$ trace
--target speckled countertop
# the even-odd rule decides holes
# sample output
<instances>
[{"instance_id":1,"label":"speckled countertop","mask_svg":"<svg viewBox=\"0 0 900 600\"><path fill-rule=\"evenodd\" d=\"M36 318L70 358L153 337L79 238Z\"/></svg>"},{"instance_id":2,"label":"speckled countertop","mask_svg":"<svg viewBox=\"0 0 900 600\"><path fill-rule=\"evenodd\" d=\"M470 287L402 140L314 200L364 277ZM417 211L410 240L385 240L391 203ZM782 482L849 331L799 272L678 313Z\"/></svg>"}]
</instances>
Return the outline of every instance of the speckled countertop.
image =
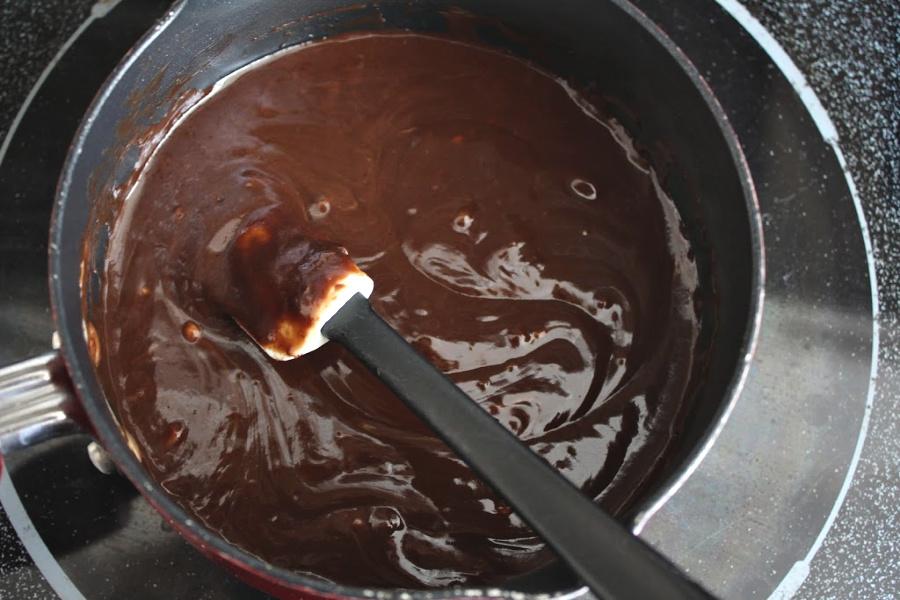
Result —
<instances>
[{"instance_id":1,"label":"speckled countertop","mask_svg":"<svg viewBox=\"0 0 900 600\"><path fill-rule=\"evenodd\" d=\"M861 202L873 241L879 296L879 332L878 369L868 434L850 487L834 522L808 566L811 573L793 597L804 599L833 598L900 598L900 456L900 329L900 104L900 2L896 0L800 0L745 0L740 4L776 39L824 106L836 130L840 147ZM46 65L91 11L107 5L89 0L0 0L0 61L4 80L0 90L0 139L6 134L17 112ZM6 582L16 598L51 598L4 515L0 512L0 583ZM35 353L44 349L47 339L38 335L32 342Z\"/></svg>"},{"instance_id":2,"label":"speckled countertop","mask_svg":"<svg viewBox=\"0 0 900 600\"><path fill-rule=\"evenodd\" d=\"M810 565L810 576L794 597L803 599L900 598L900 413L900 3L895 0L853 1L803 0L799 1L745 0L741 3L773 36L796 65L824 107L837 132L838 142L860 199L872 239L879 296L877 321L879 328L878 368L871 421L854 478L837 517Z\"/></svg>"}]
</instances>

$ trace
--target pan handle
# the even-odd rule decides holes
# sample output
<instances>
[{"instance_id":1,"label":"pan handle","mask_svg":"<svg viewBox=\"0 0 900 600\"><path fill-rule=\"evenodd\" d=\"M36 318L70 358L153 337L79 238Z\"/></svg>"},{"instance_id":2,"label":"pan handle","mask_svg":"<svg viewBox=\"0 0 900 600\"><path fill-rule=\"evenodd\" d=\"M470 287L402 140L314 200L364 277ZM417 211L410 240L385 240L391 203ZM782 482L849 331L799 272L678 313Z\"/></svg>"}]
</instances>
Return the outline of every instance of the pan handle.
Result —
<instances>
[{"instance_id":1,"label":"pan handle","mask_svg":"<svg viewBox=\"0 0 900 600\"><path fill-rule=\"evenodd\" d=\"M52 438L83 431L84 418L82 409L70 381L61 355L54 351L0 368L0 453L6 455Z\"/></svg>"}]
</instances>

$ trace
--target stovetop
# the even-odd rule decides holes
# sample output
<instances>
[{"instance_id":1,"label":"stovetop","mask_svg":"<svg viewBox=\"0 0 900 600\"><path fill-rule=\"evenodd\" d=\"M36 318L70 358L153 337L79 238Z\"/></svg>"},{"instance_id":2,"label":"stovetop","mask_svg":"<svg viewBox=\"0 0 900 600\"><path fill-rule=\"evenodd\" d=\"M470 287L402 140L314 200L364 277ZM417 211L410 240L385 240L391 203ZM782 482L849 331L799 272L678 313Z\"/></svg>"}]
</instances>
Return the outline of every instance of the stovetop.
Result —
<instances>
[{"instance_id":1,"label":"stovetop","mask_svg":"<svg viewBox=\"0 0 900 600\"><path fill-rule=\"evenodd\" d=\"M766 303L759 344L744 392L716 445L684 486L643 528L641 535L722 597L891 598L900 584L900 335L900 143L898 37L898 0L806 0L636 0L696 63L721 101L745 149L760 198L767 253ZM0 5L0 60L5 76L0 91L0 132L11 131L0 151L0 365L48 350L52 333L46 278L46 233L56 180L70 138L88 102L110 69L169 3L164 0L7 0ZM97 473L84 450L90 438L76 435L8 458L0 485L0 598L263 598L210 564L173 533L124 479Z\"/></svg>"}]
</instances>

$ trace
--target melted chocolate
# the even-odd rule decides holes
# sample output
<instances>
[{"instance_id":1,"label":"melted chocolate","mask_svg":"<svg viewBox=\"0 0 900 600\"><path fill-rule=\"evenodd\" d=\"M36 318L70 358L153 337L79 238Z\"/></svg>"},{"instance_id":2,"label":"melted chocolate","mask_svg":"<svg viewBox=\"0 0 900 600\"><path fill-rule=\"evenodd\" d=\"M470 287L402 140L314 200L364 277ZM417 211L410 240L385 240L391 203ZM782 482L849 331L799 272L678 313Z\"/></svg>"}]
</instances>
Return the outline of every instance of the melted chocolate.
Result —
<instances>
[{"instance_id":1,"label":"melted chocolate","mask_svg":"<svg viewBox=\"0 0 900 600\"><path fill-rule=\"evenodd\" d=\"M99 371L111 402L146 468L182 507L233 543L277 565L347 584L390 587L428 587L491 582L534 569L553 559L515 514L366 370L334 343L287 364L270 360L210 295L227 284L221 265L222 242L248 213L283 205L302 230L345 245L351 258L377 283L371 301L377 311L480 404L607 509L619 515L640 497L673 441L694 370L696 274L673 207L615 123L604 122L564 84L516 58L437 37L386 33L340 37L291 50L248 71L202 103L163 143L124 205L112 232L98 330Z\"/></svg>"}]
</instances>

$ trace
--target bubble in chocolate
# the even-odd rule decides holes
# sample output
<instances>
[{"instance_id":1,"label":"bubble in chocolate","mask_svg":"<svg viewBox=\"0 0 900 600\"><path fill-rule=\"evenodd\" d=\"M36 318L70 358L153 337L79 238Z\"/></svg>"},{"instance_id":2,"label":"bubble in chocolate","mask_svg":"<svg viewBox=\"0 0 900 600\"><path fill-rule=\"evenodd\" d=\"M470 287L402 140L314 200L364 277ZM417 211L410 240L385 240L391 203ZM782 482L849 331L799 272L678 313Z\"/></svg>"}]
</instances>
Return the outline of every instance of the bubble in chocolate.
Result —
<instances>
[{"instance_id":1,"label":"bubble in chocolate","mask_svg":"<svg viewBox=\"0 0 900 600\"><path fill-rule=\"evenodd\" d=\"M369 520L369 525L373 531L389 533L403 529L405 525L403 518L397 510L391 507L383 506L373 508Z\"/></svg>"},{"instance_id":2,"label":"bubble in chocolate","mask_svg":"<svg viewBox=\"0 0 900 600\"><path fill-rule=\"evenodd\" d=\"M579 178L575 178L570 184L572 190L581 197L587 200L595 200L597 197L597 192L595 186L589 182Z\"/></svg>"},{"instance_id":3,"label":"bubble in chocolate","mask_svg":"<svg viewBox=\"0 0 900 600\"><path fill-rule=\"evenodd\" d=\"M456 216L453 222L453 230L460 233L466 233L470 228L474 221L473 217L468 212L462 211Z\"/></svg>"},{"instance_id":4,"label":"bubble in chocolate","mask_svg":"<svg viewBox=\"0 0 900 600\"><path fill-rule=\"evenodd\" d=\"M329 213L331 209L331 203L324 197L317 200L316 202L309 206L308 211L309 215L314 219L320 219L326 217Z\"/></svg>"},{"instance_id":5,"label":"bubble in chocolate","mask_svg":"<svg viewBox=\"0 0 900 600\"><path fill-rule=\"evenodd\" d=\"M187 321L182 328L182 335L188 342L195 343L202 337L202 328L196 323L192 321Z\"/></svg>"},{"instance_id":6,"label":"bubble in chocolate","mask_svg":"<svg viewBox=\"0 0 900 600\"><path fill-rule=\"evenodd\" d=\"M176 422L169 426L167 435L164 443L166 447L173 447L181 437L184 431L184 424L180 422Z\"/></svg>"}]
</instances>

